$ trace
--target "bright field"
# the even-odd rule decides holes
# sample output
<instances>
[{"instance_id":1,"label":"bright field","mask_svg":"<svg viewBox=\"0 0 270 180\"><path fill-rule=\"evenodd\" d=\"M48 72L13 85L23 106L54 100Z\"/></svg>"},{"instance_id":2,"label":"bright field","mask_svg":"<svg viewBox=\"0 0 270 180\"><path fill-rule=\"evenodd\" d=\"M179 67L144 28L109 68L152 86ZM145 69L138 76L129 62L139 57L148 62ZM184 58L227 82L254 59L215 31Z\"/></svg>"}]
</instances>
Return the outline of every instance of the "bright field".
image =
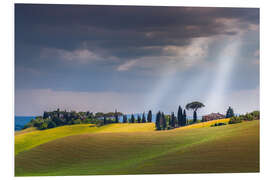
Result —
<instances>
[{"instance_id":1,"label":"bright field","mask_svg":"<svg viewBox=\"0 0 270 180\"><path fill-rule=\"evenodd\" d=\"M252 121L232 125L228 125L216 127L209 127L213 122L200 123L182 128L165 131L154 131L154 123L136 124L113 124L100 127L94 127L90 125L80 125L66 126L43 131L33 130L26 132L16 134L15 139L15 175L20 176L43 175L73 175L108 174L140 174L169 173L195 173L218 172L259 172L259 121ZM229 121L227 119L218 121Z\"/></svg>"}]
</instances>

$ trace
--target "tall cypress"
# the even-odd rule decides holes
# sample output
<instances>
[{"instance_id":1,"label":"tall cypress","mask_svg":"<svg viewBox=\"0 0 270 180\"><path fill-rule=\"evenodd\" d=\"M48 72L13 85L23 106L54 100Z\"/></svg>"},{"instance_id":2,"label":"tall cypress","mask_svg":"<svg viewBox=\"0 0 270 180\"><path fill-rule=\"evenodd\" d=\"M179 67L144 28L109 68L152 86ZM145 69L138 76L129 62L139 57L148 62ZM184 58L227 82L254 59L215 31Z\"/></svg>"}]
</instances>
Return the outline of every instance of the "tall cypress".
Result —
<instances>
[{"instance_id":1,"label":"tall cypress","mask_svg":"<svg viewBox=\"0 0 270 180\"><path fill-rule=\"evenodd\" d=\"M177 118L177 123L178 127L182 126L183 124L183 118L182 109L180 105L179 105L178 109Z\"/></svg>"},{"instance_id":2,"label":"tall cypress","mask_svg":"<svg viewBox=\"0 0 270 180\"><path fill-rule=\"evenodd\" d=\"M119 123L118 113L116 109L115 112L115 123Z\"/></svg>"},{"instance_id":3,"label":"tall cypress","mask_svg":"<svg viewBox=\"0 0 270 180\"><path fill-rule=\"evenodd\" d=\"M123 115L123 123L127 123L127 115Z\"/></svg>"},{"instance_id":4,"label":"tall cypress","mask_svg":"<svg viewBox=\"0 0 270 180\"><path fill-rule=\"evenodd\" d=\"M142 118L142 123L146 123L145 113L143 113Z\"/></svg>"},{"instance_id":5,"label":"tall cypress","mask_svg":"<svg viewBox=\"0 0 270 180\"><path fill-rule=\"evenodd\" d=\"M175 123L175 121L176 119L173 111L171 114L171 127L174 128L175 128L176 121Z\"/></svg>"},{"instance_id":6,"label":"tall cypress","mask_svg":"<svg viewBox=\"0 0 270 180\"><path fill-rule=\"evenodd\" d=\"M169 124L168 124L171 129L172 127L172 116L167 117L169 118Z\"/></svg>"},{"instance_id":7,"label":"tall cypress","mask_svg":"<svg viewBox=\"0 0 270 180\"><path fill-rule=\"evenodd\" d=\"M161 130L161 125L160 127L161 122L160 124L161 120L161 115L160 111L159 111L156 116L156 120L155 124L156 126L156 130Z\"/></svg>"},{"instance_id":8,"label":"tall cypress","mask_svg":"<svg viewBox=\"0 0 270 180\"><path fill-rule=\"evenodd\" d=\"M106 116L104 116L103 120L103 124L106 125L107 123Z\"/></svg>"},{"instance_id":9,"label":"tall cypress","mask_svg":"<svg viewBox=\"0 0 270 180\"><path fill-rule=\"evenodd\" d=\"M135 122L135 118L133 114L131 116L131 123L134 123Z\"/></svg>"},{"instance_id":10,"label":"tall cypress","mask_svg":"<svg viewBox=\"0 0 270 180\"><path fill-rule=\"evenodd\" d=\"M162 121L162 125L164 131L167 127L167 122L164 114L163 111L161 117Z\"/></svg>"},{"instance_id":11,"label":"tall cypress","mask_svg":"<svg viewBox=\"0 0 270 180\"><path fill-rule=\"evenodd\" d=\"M147 116L147 122L152 122L152 111L150 109Z\"/></svg>"},{"instance_id":12,"label":"tall cypress","mask_svg":"<svg viewBox=\"0 0 270 180\"><path fill-rule=\"evenodd\" d=\"M140 123L141 123L141 118L139 114L137 117L137 122Z\"/></svg>"},{"instance_id":13,"label":"tall cypress","mask_svg":"<svg viewBox=\"0 0 270 180\"><path fill-rule=\"evenodd\" d=\"M184 108L183 115L183 124L184 126L187 125L187 118L185 109Z\"/></svg>"}]
</instances>

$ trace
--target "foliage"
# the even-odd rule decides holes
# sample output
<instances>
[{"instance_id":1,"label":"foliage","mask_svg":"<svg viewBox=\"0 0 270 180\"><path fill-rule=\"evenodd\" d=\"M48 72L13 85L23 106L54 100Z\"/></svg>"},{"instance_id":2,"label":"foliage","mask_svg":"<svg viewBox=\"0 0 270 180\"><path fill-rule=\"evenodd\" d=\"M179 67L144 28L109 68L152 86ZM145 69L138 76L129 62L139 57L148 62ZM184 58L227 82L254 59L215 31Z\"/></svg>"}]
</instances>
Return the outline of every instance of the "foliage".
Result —
<instances>
[{"instance_id":1,"label":"foliage","mask_svg":"<svg viewBox=\"0 0 270 180\"><path fill-rule=\"evenodd\" d=\"M116 111L113 113L114 120L110 118L109 120L105 119L109 116L111 117L112 113L108 113L98 112L94 115L94 114L88 111L87 112L83 112L69 111L71 112L64 111L60 111L60 109L57 109L57 110L49 112L45 111L43 114L43 116L39 116L32 120L24 126L24 128L35 127L38 129L42 130L47 129L54 128L59 126L77 124L94 124L103 125L116 122L119 122L119 118L118 116L123 113L121 113Z\"/></svg>"},{"instance_id":2,"label":"foliage","mask_svg":"<svg viewBox=\"0 0 270 180\"><path fill-rule=\"evenodd\" d=\"M260 117L260 112L258 111L254 111L250 113L246 113L245 115L234 116L230 118L229 124L233 124L242 122L243 121L247 121L258 120Z\"/></svg>"},{"instance_id":3,"label":"foliage","mask_svg":"<svg viewBox=\"0 0 270 180\"><path fill-rule=\"evenodd\" d=\"M191 109L195 111L197 111L197 109L204 107L206 106L202 103L197 101L193 101L195 102L188 103L186 106L187 111L188 110Z\"/></svg>"}]
</instances>

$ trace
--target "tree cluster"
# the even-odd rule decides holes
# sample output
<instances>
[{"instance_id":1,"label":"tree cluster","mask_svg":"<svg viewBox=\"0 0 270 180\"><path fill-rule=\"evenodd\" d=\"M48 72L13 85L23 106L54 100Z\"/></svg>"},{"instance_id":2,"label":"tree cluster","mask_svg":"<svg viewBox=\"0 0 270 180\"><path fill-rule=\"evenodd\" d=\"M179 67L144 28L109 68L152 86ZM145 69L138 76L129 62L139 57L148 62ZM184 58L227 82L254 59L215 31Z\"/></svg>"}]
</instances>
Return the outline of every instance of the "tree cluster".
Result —
<instances>
[{"instance_id":1,"label":"tree cluster","mask_svg":"<svg viewBox=\"0 0 270 180\"><path fill-rule=\"evenodd\" d=\"M226 118L230 118L234 116L234 111L229 105L229 107L226 112Z\"/></svg>"},{"instance_id":2,"label":"tree cluster","mask_svg":"<svg viewBox=\"0 0 270 180\"><path fill-rule=\"evenodd\" d=\"M106 113L98 112L94 114L94 113L88 111L86 112L81 112L71 111L69 112L65 110L66 111L60 111L60 109L57 109L57 110L49 112L45 111L43 114L43 116L39 116L32 120L24 126L24 129L30 127L35 127L38 129L42 130L56 127L65 125L80 124L89 124L87 123L102 125L113 123L118 123L119 121L119 116L123 114L122 113L117 111L113 112Z\"/></svg>"},{"instance_id":3,"label":"tree cluster","mask_svg":"<svg viewBox=\"0 0 270 180\"><path fill-rule=\"evenodd\" d=\"M185 108L183 111L180 105L178 109L177 118L174 114L174 112L171 113L171 115L165 115L163 112L159 111L156 116L156 123L155 121L156 130L167 130L177 128L183 126L185 126L187 124L187 120Z\"/></svg>"},{"instance_id":4,"label":"tree cluster","mask_svg":"<svg viewBox=\"0 0 270 180\"><path fill-rule=\"evenodd\" d=\"M123 123L143 123L152 122L152 111L150 110L147 115L147 119L144 111L143 115L142 113L142 117L141 115L137 115L137 120L134 115L135 114L131 114L131 118L129 119L128 120L126 115L123 115Z\"/></svg>"}]
</instances>

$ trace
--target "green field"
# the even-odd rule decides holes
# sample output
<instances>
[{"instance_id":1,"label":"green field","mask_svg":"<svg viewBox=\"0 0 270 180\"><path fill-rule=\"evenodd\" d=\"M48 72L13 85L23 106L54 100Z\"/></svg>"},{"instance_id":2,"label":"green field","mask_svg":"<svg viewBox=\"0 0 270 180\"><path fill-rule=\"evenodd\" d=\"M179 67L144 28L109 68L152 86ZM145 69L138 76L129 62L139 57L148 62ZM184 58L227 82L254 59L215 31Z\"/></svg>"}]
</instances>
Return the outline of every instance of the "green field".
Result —
<instances>
[{"instance_id":1,"label":"green field","mask_svg":"<svg viewBox=\"0 0 270 180\"><path fill-rule=\"evenodd\" d=\"M209 127L213 122L200 123L182 128L165 131L154 131L154 123L136 124L113 124L100 127L95 127L92 125L79 125L65 126L42 131L32 129L16 133L15 138L15 176L22 176L55 175L85 175L108 174L149 174L186 173L229 172L259 172L259 120L230 125L214 127Z\"/></svg>"}]
</instances>

